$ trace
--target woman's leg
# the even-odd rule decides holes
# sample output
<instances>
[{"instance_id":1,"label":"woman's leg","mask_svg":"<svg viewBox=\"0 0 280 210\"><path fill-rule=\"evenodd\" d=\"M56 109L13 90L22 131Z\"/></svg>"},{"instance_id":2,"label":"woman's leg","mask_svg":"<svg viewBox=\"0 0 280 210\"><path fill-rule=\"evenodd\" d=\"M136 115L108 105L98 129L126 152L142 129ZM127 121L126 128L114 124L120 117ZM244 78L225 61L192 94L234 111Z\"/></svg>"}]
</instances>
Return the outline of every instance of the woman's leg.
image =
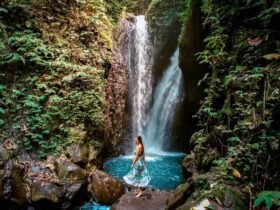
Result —
<instances>
[{"instance_id":1,"label":"woman's leg","mask_svg":"<svg viewBox=\"0 0 280 210\"><path fill-rule=\"evenodd\" d=\"M142 187L139 187L139 193L134 197L138 197L142 196Z\"/></svg>"}]
</instances>

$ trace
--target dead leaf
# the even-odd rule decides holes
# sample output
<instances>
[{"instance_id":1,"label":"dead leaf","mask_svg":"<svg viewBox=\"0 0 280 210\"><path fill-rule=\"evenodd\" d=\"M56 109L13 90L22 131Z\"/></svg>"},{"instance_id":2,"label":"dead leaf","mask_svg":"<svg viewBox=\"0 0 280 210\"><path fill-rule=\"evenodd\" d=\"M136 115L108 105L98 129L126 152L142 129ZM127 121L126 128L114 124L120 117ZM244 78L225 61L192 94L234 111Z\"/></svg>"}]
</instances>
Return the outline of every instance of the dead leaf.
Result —
<instances>
[{"instance_id":1,"label":"dead leaf","mask_svg":"<svg viewBox=\"0 0 280 210\"><path fill-rule=\"evenodd\" d=\"M237 169L233 169L232 174L233 172L233 176L237 178L241 178L241 174Z\"/></svg>"},{"instance_id":2,"label":"dead leaf","mask_svg":"<svg viewBox=\"0 0 280 210\"><path fill-rule=\"evenodd\" d=\"M248 38L247 40L249 45L252 46L257 46L261 44L262 43L262 39L259 38L261 37L258 37L254 39Z\"/></svg>"},{"instance_id":3,"label":"dead leaf","mask_svg":"<svg viewBox=\"0 0 280 210\"><path fill-rule=\"evenodd\" d=\"M262 57L265 58L265 59L270 61L275 60L280 60L280 54L276 53L270 53L272 54L267 54Z\"/></svg>"}]
</instances>

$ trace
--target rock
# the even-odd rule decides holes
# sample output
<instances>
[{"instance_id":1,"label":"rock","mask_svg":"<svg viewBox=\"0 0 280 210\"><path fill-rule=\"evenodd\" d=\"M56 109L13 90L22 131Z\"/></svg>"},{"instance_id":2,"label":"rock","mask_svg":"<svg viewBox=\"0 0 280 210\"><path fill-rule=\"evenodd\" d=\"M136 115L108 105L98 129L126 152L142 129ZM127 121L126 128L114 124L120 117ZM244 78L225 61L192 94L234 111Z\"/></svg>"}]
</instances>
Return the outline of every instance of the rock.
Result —
<instances>
[{"instance_id":1,"label":"rock","mask_svg":"<svg viewBox=\"0 0 280 210\"><path fill-rule=\"evenodd\" d=\"M50 202L54 204L59 203L60 199L63 195L63 191L62 188L56 186L54 183L48 182L36 181L38 182L33 183L31 187L31 198L32 202L46 201Z\"/></svg>"},{"instance_id":2,"label":"rock","mask_svg":"<svg viewBox=\"0 0 280 210\"><path fill-rule=\"evenodd\" d=\"M161 210L164 208L166 200L167 200L170 195L170 193L165 191L161 191L145 190L140 198L135 198L135 195L132 193L127 193L122 196L117 203L113 204L111 208L111 210L141 210L145 209L150 210Z\"/></svg>"},{"instance_id":3,"label":"rock","mask_svg":"<svg viewBox=\"0 0 280 210\"><path fill-rule=\"evenodd\" d=\"M125 190L124 185L119 181L102 171L95 169L92 172L92 186L93 186L91 190L93 196L99 203L109 205L113 204L115 202L124 194Z\"/></svg>"},{"instance_id":4,"label":"rock","mask_svg":"<svg viewBox=\"0 0 280 210\"><path fill-rule=\"evenodd\" d=\"M11 164L11 169L10 180L7 182L10 183L11 195L11 200L20 205L25 204L23 203L27 202L27 192L26 187L24 184L24 168L18 164L16 163L18 162L13 161Z\"/></svg>"},{"instance_id":5,"label":"rock","mask_svg":"<svg viewBox=\"0 0 280 210\"><path fill-rule=\"evenodd\" d=\"M194 188L193 182L192 181L189 183L185 183L179 186L172 192L170 197L168 199L166 203L165 210L173 210L182 205L191 194L193 192Z\"/></svg>"},{"instance_id":6,"label":"rock","mask_svg":"<svg viewBox=\"0 0 280 210\"><path fill-rule=\"evenodd\" d=\"M186 178L192 177L191 176L192 174L197 171L197 165L195 157L195 155L192 151L191 154L187 155L183 160L182 162L183 168L183 173Z\"/></svg>"},{"instance_id":7,"label":"rock","mask_svg":"<svg viewBox=\"0 0 280 210\"><path fill-rule=\"evenodd\" d=\"M4 178L5 172L5 166L3 162L1 160L0 162L0 201L4 196L4 179L5 177Z\"/></svg>"},{"instance_id":8,"label":"rock","mask_svg":"<svg viewBox=\"0 0 280 210\"><path fill-rule=\"evenodd\" d=\"M86 190L86 181L78 181L72 184L66 184L63 186L64 192L63 198L62 201L63 201L61 207L63 209L72 209L72 207L80 205L86 201L88 193Z\"/></svg>"},{"instance_id":9,"label":"rock","mask_svg":"<svg viewBox=\"0 0 280 210\"><path fill-rule=\"evenodd\" d=\"M86 171L77 165L71 162L67 162L63 161L61 162L57 162L56 164L56 168L59 179L66 181L69 183L74 183L77 181L82 180L86 180Z\"/></svg>"},{"instance_id":10,"label":"rock","mask_svg":"<svg viewBox=\"0 0 280 210\"><path fill-rule=\"evenodd\" d=\"M72 162L80 166L85 166L87 164L89 155L89 151L87 146L85 145L74 144L70 146L69 146L66 151L67 151L66 153L70 158Z\"/></svg>"},{"instance_id":11,"label":"rock","mask_svg":"<svg viewBox=\"0 0 280 210\"><path fill-rule=\"evenodd\" d=\"M65 186L66 190L65 198L67 198L69 200L74 200L76 196L77 196L84 186L85 182L81 181L79 181L75 183L74 184Z\"/></svg>"},{"instance_id":12,"label":"rock","mask_svg":"<svg viewBox=\"0 0 280 210\"><path fill-rule=\"evenodd\" d=\"M0 160L5 162L6 161L10 160L9 159L9 151L8 153L7 149L5 149L1 144L0 147Z\"/></svg>"},{"instance_id":13,"label":"rock","mask_svg":"<svg viewBox=\"0 0 280 210\"><path fill-rule=\"evenodd\" d=\"M113 54L114 54L112 65L109 73L107 81L105 110L104 133L104 147L103 151L105 156L112 155L121 151L121 145L124 145L124 137L128 134L127 130L131 127L129 123L129 116L127 104L128 92L128 81L126 56L128 52L127 42L129 34L128 32L130 29L133 22L124 17L120 20L118 25L118 29L115 33L114 40L117 44L115 45Z\"/></svg>"},{"instance_id":14,"label":"rock","mask_svg":"<svg viewBox=\"0 0 280 210\"><path fill-rule=\"evenodd\" d=\"M100 153L101 149L99 148L97 148L91 145L89 145L89 155L88 159L89 163L91 163L96 164L98 160L98 157Z\"/></svg>"},{"instance_id":15,"label":"rock","mask_svg":"<svg viewBox=\"0 0 280 210\"><path fill-rule=\"evenodd\" d=\"M221 186L223 187L216 188L216 189L213 194L214 194L215 197L219 199L220 202L215 204L215 205L217 208L222 207L222 209L231 210L239 210L248 209L248 206L246 206L246 203L244 198L241 192L236 188L234 188L230 186Z\"/></svg>"},{"instance_id":16,"label":"rock","mask_svg":"<svg viewBox=\"0 0 280 210\"><path fill-rule=\"evenodd\" d=\"M209 206L211 204L214 208L216 210L239 210L250 209L246 205L246 203L242 196L242 194L236 189L230 186L219 185L218 187L216 184L215 189L213 189L211 193L213 200L208 199L206 198L200 197L196 200L192 197L191 196L187 199L186 199L184 204L173 209L180 210L192 209L195 210L202 209L206 209L205 206ZM195 193L202 195L204 191L198 191Z\"/></svg>"}]
</instances>

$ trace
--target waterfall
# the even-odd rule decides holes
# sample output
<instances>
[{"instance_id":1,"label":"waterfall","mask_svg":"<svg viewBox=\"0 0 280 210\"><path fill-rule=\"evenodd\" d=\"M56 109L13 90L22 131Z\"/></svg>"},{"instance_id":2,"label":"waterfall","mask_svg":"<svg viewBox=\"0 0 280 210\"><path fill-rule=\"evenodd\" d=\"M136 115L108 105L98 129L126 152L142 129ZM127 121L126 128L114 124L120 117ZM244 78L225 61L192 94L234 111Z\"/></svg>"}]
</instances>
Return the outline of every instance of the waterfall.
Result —
<instances>
[{"instance_id":1,"label":"waterfall","mask_svg":"<svg viewBox=\"0 0 280 210\"><path fill-rule=\"evenodd\" d=\"M169 66L165 69L162 77L158 83L153 93L153 79L152 74L153 56L153 51L149 36L147 23L144 16L135 16L135 22L132 27L129 35L128 52L129 87L129 93L131 101L132 113L132 136L141 135L144 137L145 150L151 153L160 153L168 147L168 142L170 141L174 115L177 107L181 99L182 91L182 74L179 65L179 52L178 48L172 57L171 57Z\"/></svg>"},{"instance_id":2,"label":"waterfall","mask_svg":"<svg viewBox=\"0 0 280 210\"><path fill-rule=\"evenodd\" d=\"M179 52L178 48L170 60L170 64L165 71L162 78L158 84L155 91L154 96L154 102L149 114L148 122L146 128L144 132L145 144L148 152L155 153L161 153L165 149L167 149L171 138L171 131L173 123L174 116L176 109L182 98L182 94L183 82L181 69L179 67Z\"/></svg>"},{"instance_id":3,"label":"waterfall","mask_svg":"<svg viewBox=\"0 0 280 210\"><path fill-rule=\"evenodd\" d=\"M144 16L136 16L131 30L129 35L128 52L128 59L129 81L129 90L132 108L132 136L134 137L143 133L143 130L146 125L147 115L152 93L152 54L153 54L148 31L148 26Z\"/></svg>"}]
</instances>

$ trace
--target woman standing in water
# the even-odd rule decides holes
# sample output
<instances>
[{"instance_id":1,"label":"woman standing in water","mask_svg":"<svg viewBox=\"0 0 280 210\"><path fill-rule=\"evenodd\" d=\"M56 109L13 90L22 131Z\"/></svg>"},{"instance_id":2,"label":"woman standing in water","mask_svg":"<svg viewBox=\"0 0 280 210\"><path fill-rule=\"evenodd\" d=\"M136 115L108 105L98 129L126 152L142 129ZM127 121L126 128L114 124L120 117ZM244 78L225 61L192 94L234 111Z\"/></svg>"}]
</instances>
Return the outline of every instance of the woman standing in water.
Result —
<instances>
[{"instance_id":1,"label":"woman standing in water","mask_svg":"<svg viewBox=\"0 0 280 210\"><path fill-rule=\"evenodd\" d=\"M123 177L125 182L128 184L138 188L138 192L136 192L136 197L140 197L142 195L142 191L144 187L148 186L149 182L150 182L151 178L148 173L147 168L145 164L145 153L143 144L141 136L139 136L135 138L136 149L135 154L132 165L131 164L131 169L128 174Z\"/></svg>"}]
</instances>

